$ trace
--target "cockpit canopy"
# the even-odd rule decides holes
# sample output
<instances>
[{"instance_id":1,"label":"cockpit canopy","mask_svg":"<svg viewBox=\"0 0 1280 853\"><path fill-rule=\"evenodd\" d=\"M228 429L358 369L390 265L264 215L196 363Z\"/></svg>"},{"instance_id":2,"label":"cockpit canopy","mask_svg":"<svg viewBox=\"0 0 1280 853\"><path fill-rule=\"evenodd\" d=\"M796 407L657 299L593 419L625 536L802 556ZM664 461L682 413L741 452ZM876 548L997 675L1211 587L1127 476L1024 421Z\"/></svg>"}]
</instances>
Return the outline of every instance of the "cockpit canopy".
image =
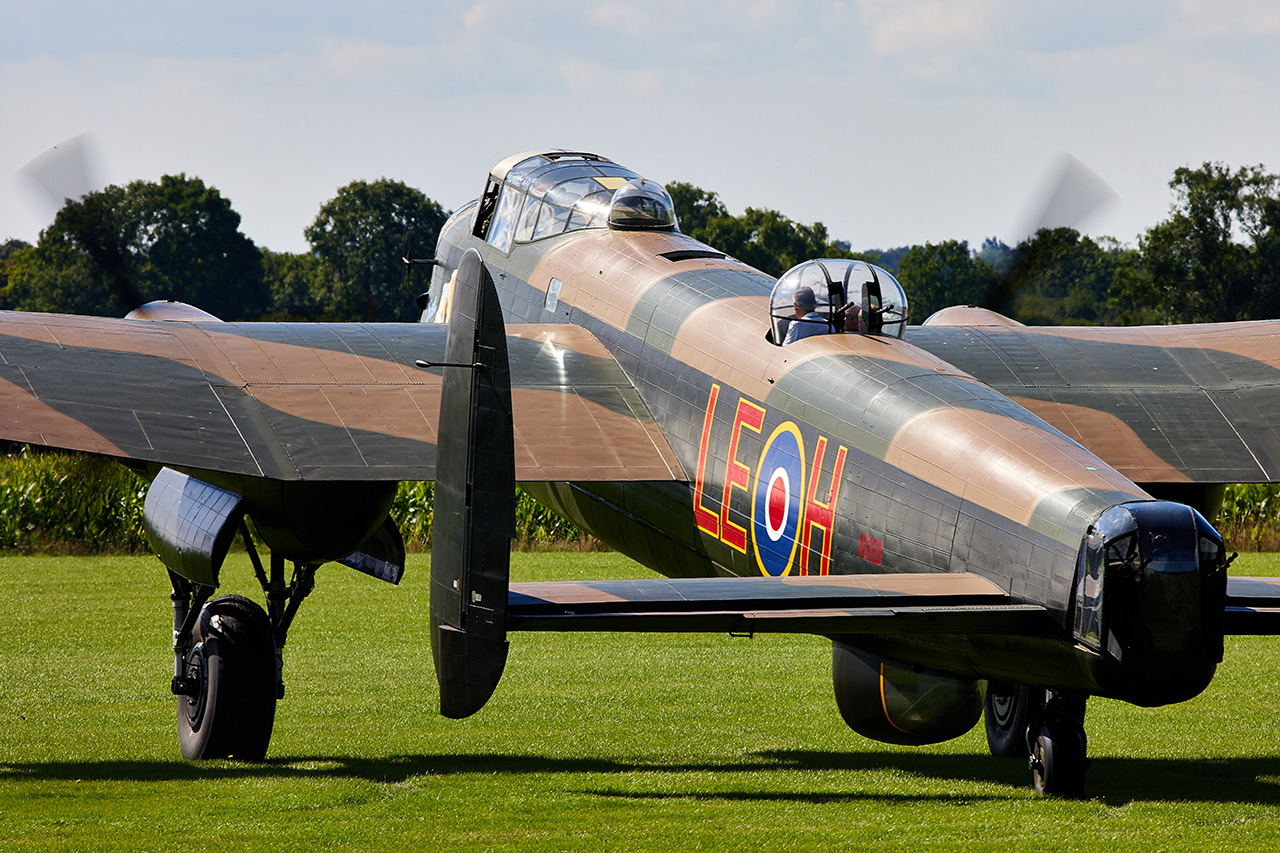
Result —
<instances>
[{"instance_id":1,"label":"cockpit canopy","mask_svg":"<svg viewBox=\"0 0 1280 853\"><path fill-rule=\"evenodd\" d=\"M674 206L664 187L600 156L584 152L554 151L519 154L502 161L492 170L477 209L472 232L504 253L510 250L513 243L525 243L581 229L611 227L634 229L643 228L674 230L675 226Z\"/></svg>"},{"instance_id":2,"label":"cockpit canopy","mask_svg":"<svg viewBox=\"0 0 1280 853\"><path fill-rule=\"evenodd\" d=\"M615 192L611 201L608 219L609 227L630 230L675 230L676 218L673 200L661 184L645 179L637 179L626 183Z\"/></svg>"},{"instance_id":3,"label":"cockpit canopy","mask_svg":"<svg viewBox=\"0 0 1280 853\"><path fill-rule=\"evenodd\" d=\"M862 261L843 259L818 259L805 262L787 271L776 283L770 298L771 338L775 344L783 344L793 323L805 323L825 326L819 334L849 332L875 333L901 338L905 330L908 311L907 298L899 282L886 270ZM810 287L816 299L815 311L823 320L803 320L797 317L795 306L796 291L803 287Z\"/></svg>"}]
</instances>

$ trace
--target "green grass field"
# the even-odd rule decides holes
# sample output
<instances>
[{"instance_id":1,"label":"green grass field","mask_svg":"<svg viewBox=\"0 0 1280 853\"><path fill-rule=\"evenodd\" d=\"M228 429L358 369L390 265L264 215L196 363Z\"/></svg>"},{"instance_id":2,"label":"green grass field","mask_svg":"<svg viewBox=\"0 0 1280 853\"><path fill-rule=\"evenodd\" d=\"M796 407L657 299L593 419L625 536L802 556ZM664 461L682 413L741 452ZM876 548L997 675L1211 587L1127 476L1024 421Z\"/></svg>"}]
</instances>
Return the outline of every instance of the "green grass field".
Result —
<instances>
[{"instance_id":1,"label":"green grass field","mask_svg":"<svg viewBox=\"0 0 1280 853\"><path fill-rule=\"evenodd\" d=\"M179 756L169 684L171 613L164 570L154 558L0 558L0 850L517 850L1122 849L1277 849L1280 845L1280 638L1233 638L1215 684L1191 703L1163 709L1140 709L1105 700L1091 700L1089 800L1073 802L1036 798L1024 762L990 758L980 727L957 741L921 749L891 747L863 739L843 726L831 698L828 644L811 637L514 635L507 673L488 707L466 722L438 717L426 625L426 556L413 559L402 588L392 588L338 566L326 566L292 630L286 656L287 697L279 707L268 762L187 764ZM646 576L618 554L516 554L513 572L519 580ZM1280 574L1276 556L1243 555L1232 570L1240 574ZM224 570L225 591L248 591L252 578L242 555Z\"/></svg>"}]
</instances>

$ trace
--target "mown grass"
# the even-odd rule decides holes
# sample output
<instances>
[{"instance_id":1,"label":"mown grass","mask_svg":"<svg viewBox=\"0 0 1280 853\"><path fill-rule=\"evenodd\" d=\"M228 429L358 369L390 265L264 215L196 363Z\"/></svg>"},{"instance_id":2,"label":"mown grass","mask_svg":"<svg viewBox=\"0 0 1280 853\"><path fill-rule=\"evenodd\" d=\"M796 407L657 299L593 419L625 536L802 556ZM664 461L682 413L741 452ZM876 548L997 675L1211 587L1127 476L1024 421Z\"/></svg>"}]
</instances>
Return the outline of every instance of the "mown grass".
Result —
<instances>
[{"instance_id":1,"label":"mown grass","mask_svg":"<svg viewBox=\"0 0 1280 853\"><path fill-rule=\"evenodd\" d=\"M862 740L841 723L830 694L828 645L813 637L515 635L506 675L487 708L464 722L438 717L427 633L426 557L414 557L402 588L393 588L336 566L326 567L292 631L286 654L287 697L280 705L269 759L263 764L187 763L179 758L174 729L167 585L161 564L151 557L0 557L0 849L7 850L470 850L1171 849L1275 849L1280 842L1280 649L1272 638L1232 638L1219 677L1205 694L1181 706L1146 710L1098 699L1090 702L1090 800L1069 803L1034 797L1024 763L987 756L981 728L953 742L917 750ZM643 577L646 572L617 554L516 554L516 579ZM1246 574L1280 574L1280 556L1244 555L1232 570ZM224 591L250 589L248 564L233 556Z\"/></svg>"}]
</instances>

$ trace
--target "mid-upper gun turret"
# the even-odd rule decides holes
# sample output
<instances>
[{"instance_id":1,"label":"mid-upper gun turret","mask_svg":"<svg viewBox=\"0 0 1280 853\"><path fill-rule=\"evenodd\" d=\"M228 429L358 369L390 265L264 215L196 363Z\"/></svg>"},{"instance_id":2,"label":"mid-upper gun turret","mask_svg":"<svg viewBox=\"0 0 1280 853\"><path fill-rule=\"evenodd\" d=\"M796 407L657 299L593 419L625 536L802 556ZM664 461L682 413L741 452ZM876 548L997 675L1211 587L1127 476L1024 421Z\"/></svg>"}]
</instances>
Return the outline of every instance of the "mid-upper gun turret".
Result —
<instances>
[{"instance_id":1,"label":"mid-upper gun turret","mask_svg":"<svg viewBox=\"0 0 1280 853\"><path fill-rule=\"evenodd\" d=\"M863 261L847 259L818 259L805 262L790 269L777 281L770 298L770 341L780 345L788 341L788 331L792 332L790 340L815 334L854 332L881 334L902 338L908 315L907 297L901 285L888 271ZM798 323L819 326L821 331L805 330L807 334L796 334L791 328ZM812 307L808 304L810 292L813 298Z\"/></svg>"}]
</instances>

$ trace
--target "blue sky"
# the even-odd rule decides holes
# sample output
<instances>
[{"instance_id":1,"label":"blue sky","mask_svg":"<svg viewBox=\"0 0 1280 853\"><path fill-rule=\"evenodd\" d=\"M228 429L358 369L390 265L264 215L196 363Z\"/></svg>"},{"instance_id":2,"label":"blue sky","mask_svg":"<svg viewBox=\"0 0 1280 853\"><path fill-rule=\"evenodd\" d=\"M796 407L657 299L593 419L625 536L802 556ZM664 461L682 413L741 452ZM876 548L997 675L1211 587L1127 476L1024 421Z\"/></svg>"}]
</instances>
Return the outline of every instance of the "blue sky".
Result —
<instances>
[{"instance_id":1,"label":"blue sky","mask_svg":"<svg viewBox=\"0 0 1280 853\"><path fill-rule=\"evenodd\" d=\"M488 167L510 153L544 146L593 150L659 181L685 180L718 192L731 210L769 206L803 222L821 221L857 249L996 235L1013 242L1054 162L1066 151L1088 164L1114 189L1118 199L1083 223L1083 230L1129 242L1168 213L1172 170L1210 160L1280 169L1280 7L1271 0L1078 0L1068 3L1033 0L862 0L837 4L756 0L542 2L438 0L433 2L179 4L126 0L111 3L46 0L38 4L7 3L0 38L0 236L34 240L54 211L18 174L26 162L73 136L91 133L99 185L185 172L218 187L243 217L242 230L259 245L286 252L306 249L302 231L338 187L354 179L398 178L452 209L479 193Z\"/></svg>"}]
</instances>

